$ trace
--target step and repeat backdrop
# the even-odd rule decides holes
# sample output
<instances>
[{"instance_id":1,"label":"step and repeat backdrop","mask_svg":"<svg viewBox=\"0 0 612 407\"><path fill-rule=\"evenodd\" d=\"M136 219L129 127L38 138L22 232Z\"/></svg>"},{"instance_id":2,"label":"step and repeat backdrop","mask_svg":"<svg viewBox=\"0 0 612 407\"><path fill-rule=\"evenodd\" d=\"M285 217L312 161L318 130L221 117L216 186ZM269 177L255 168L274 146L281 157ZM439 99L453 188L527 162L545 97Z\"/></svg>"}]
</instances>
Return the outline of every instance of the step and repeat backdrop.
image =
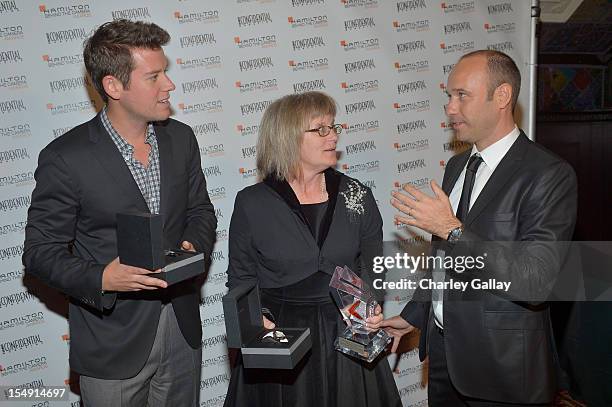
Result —
<instances>
[{"instance_id":1,"label":"step and repeat backdrop","mask_svg":"<svg viewBox=\"0 0 612 407\"><path fill-rule=\"evenodd\" d=\"M464 145L454 142L443 112L445 82L454 63L463 53L482 48L501 50L515 58L524 75L520 110L528 113L528 69L530 34L530 2L523 0L458 1L410 0L197 0L136 1L0 0L0 385L34 387L76 384L67 362L70 337L66 319L66 298L36 283L24 284L21 261L25 224L39 151L52 140L92 116L103 107L84 71L81 44L100 23L119 18L152 21L169 31L173 38L165 50L170 62L169 74L177 87L171 98L175 118L192 126L198 139L203 168L219 222L212 266L202 292L203 351L200 406L222 406L230 376L221 299L225 293L228 229L236 192L257 180L255 160L258 125L263 111L276 98L289 93L319 90L331 94L339 104L336 121L344 127L337 150L341 153L339 169L371 187L377 199L385 222L385 241L426 242L429 236L394 225L389 192L408 182L426 190L431 179L441 180L446 160ZM427 400L423 369L414 350L389 358L404 406L426 406ZM409 295L391 293L386 303L386 315L398 313ZM40 402L41 406L79 405L79 394L71 393L69 402Z\"/></svg>"}]
</instances>

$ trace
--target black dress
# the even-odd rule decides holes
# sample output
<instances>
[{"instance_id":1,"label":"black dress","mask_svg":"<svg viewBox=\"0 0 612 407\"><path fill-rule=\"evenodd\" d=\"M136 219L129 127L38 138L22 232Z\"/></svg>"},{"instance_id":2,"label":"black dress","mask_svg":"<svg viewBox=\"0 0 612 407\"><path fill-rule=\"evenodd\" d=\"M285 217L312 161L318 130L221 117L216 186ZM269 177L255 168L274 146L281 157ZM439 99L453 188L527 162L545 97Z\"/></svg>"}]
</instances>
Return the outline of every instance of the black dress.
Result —
<instances>
[{"instance_id":1,"label":"black dress","mask_svg":"<svg viewBox=\"0 0 612 407\"><path fill-rule=\"evenodd\" d=\"M268 308L274 316L278 327L306 327L310 329L312 341L312 349L293 370L244 369L240 359L234 368L224 406L249 406L274 407L279 406L302 407L356 407L401 406L398 391L388 363L383 356L369 365L334 350L333 344L336 337L345 327L338 310L329 293L330 275L319 271L296 283L283 287L261 289L262 306ZM302 205L301 210L308 222L314 237L319 235L321 220L327 207L326 203Z\"/></svg>"}]
</instances>

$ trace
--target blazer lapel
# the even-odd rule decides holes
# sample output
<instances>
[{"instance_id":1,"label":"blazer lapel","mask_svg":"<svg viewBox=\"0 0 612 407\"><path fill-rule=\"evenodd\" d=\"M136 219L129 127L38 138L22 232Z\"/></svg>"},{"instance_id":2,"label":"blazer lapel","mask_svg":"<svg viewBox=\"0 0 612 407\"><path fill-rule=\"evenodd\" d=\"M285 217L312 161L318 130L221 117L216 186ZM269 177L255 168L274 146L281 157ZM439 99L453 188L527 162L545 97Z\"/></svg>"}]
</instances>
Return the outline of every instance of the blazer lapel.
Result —
<instances>
[{"instance_id":1,"label":"blazer lapel","mask_svg":"<svg viewBox=\"0 0 612 407\"><path fill-rule=\"evenodd\" d=\"M449 196L453 188L463 169L466 165L470 155L472 149L468 149L468 150L460 154L457 158L457 164L452 168L448 168L444 175L443 180L442 188L446 195Z\"/></svg>"},{"instance_id":2,"label":"blazer lapel","mask_svg":"<svg viewBox=\"0 0 612 407\"><path fill-rule=\"evenodd\" d=\"M328 194L328 203L326 212L321 221L320 231L317 241L319 247L321 248L327 237L332 222L338 196L341 177L340 173L330 168L328 168L324 173L326 185L326 189Z\"/></svg>"},{"instance_id":3,"label":"blazer lapel","mask_svg":"<svg viewBox=\"0 0 612 407\"><path fill-rule=\"evenodd\" d=\"M170 197L169 194L169 182L171 177L172 161L173 154L172 149L172 144L170 139L170 135L166 132L163 126L154 125L154 127L158 145L160 170L160 212L166 219L165 212L168 210Z\"/></svg>"},{"instance_id":4,"label":"blazer lapel","mask_svg":"<svg viewBox=\"0 0 612 407\"><path fill-rule=\"evenodd\" d=\"M94 160L98 161L101 166L107 171L114 184L118 186L126 195L136 197L135 203L140 211L149 212L149 210L145 200L120 152L103 126L99 115L90 121L89 126L90 141L92 142L92 147L91 154Z\"/></svg>"},{"instance_id":5,"label":"blazer lapel","mask_svg":"<svg viewBox=\"0 0 612 407\"><path fill-rule=\"evenodd\" d=\"M468 213L465 223L469 226L496 196L497 197L499 192L510 179L513 174L521 167L521 162L525 153L527 144L529 141L523 131L500 162L489 179Z\"/></svg>"}]
</instances>

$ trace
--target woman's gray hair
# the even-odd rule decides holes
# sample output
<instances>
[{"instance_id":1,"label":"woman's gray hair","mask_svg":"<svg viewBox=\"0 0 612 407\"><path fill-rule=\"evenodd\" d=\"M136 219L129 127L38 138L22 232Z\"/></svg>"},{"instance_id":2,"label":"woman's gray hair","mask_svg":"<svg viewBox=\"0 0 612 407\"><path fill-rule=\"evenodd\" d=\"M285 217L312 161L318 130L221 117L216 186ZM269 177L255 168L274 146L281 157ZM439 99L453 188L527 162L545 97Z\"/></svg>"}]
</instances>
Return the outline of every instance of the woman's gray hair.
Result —
<instances>
[{"instance_id":1,"label":"woman's gray hair","mask_svg":"<svg viewBox=\"0 0 612 407\"><path fill-rule=\"evenodd\" d=\"M257 146L257 166L259 178L263 179L269 176L274 176L278 179L288 181L301 177L300 156L300 150L305 129L306 131L312 119L328 115L335 117L336 113L336 103L331 97L324 93L315 91L283 96L268 106L263 115L260 125Z\"/></svg>"}]
</instances>

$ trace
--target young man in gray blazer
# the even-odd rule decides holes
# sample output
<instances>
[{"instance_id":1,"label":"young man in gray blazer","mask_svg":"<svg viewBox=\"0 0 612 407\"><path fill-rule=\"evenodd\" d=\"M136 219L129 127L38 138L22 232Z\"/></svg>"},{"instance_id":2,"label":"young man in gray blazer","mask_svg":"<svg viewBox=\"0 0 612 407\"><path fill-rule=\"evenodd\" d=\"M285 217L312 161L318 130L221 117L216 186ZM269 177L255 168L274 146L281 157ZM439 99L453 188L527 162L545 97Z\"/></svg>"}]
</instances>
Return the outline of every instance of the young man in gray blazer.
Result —
<instances>
[{"instance_id":1,"label":"young man in gray blazer","mask_svg":"<svg viewBox=\"0 0 612 407\"><path fill-rule=\"evenodd\" d=\"M555 353L551 331L549 310L542 301L555 283L564 255L562 241L571 240L576 217L577 191L575 172L567 163L527 138L514 122L513 113L520 87L520 73L510 57L497 51L477 51L461 57L448 78L446 112L458 140L474 144L471 149L450 159L445 170L442 188L432 181L433 197L410 186L404 188L406 193L393 192L392 204L403 213L396 220L431 233L433 247L451 258L484 256L483 271L447 269L445 278L470 282L474 278L494 278L501 282L510 282L513 290L472 290L468 298L457 290L447 289L429 292L429 299L417 298L408 303L400 315L383 321L373 321L372 327L384 327L398 338L417 327L421 329L420 352L421 360L429 355L429 406L484 406L549 404L555 392Z\"/></svg>"},{"instance_id":2,"label":"young man in gray blazer","mask_svg":"<svg viewBox=\"0 0 612 407\"><path fill-rule=\"evenodd\" d=\"M116 213L145 212L164 215L163 239L166 246L203 252L208 259L213 247L216 219L207 191L196 139L190 127L170 118L169 97L175 86L166 74L167 60L161 47L169 42L170 35L155 24L119 20L101 25L85 43L84 62L95 87L107 104L92 120L78 126L52 142L41 151L35 176L37 181L29 210L23 259L26 271L69 296L70 367L80 375L82 398L87 406L184 406L197 404L201 360L201 325L199 313L199 291L193 279L168 287L166 282L147 275L151 271L121 264L117 256Z\"/></svg>"}]
</instances>

